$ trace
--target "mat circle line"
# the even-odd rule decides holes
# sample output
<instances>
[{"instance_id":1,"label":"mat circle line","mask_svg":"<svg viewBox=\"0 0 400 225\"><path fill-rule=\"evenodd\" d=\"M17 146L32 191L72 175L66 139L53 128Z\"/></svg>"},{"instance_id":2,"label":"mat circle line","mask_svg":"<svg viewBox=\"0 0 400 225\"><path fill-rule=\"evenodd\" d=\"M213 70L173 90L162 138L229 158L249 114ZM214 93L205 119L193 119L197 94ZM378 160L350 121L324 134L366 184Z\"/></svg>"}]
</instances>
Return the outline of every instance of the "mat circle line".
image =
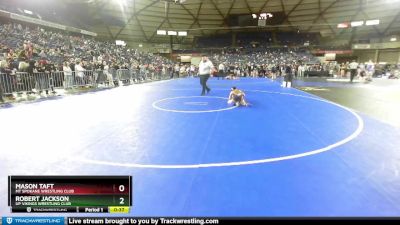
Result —
<instances>
[{"instance_id":1,"label":"mat circle line","mask_svg":"<svg viewBox=\"0 0 400 225\"><path fill-rule=\"evenodd\" d=\"M192 164L150 164L128 163L122 163L88 159L80 158L75 158L72 160L86 163L107 166L111 166L131 168L138 168L161 169L195 169L204 168L219 167L240 166L260 164L275 162L293 159L296 159L321 153L331 150L347 143L355 139L360 135L364 128L364 122L362 118L356 113L352 110L346 107L330 101L319 98L309 96L292 94L292 93L275 92L259 90L245 90L248 92L265 93L286 95L310 99L334 105L347 111L353 115L357 119L358 125L357 129L350 135L342 140L322 148L317 149L297 154L278 157L252 160L244 161L224 162L216 163Z\"/></svg>"},{"instance_id":2,"label":"mat circle line","mask_svg":"<svg viewBox=\"0 0 400 225\"><path fill-rule=\"evenodd\" d=\"M237 108L237 106L233 106L226 108L211 110L182 110L166 109L159 106L157 104L164 101L179 99L192 98L199 98L203 99L208 98L213 98L222 99L225 101L229 99L227 98L215 96L180 96L178 97L166 98L158 100L152 103L152 107L158 110L162 111L180 113L208 113L225 111L235 109L233 108Z\"/></svg>"}]
</instances>

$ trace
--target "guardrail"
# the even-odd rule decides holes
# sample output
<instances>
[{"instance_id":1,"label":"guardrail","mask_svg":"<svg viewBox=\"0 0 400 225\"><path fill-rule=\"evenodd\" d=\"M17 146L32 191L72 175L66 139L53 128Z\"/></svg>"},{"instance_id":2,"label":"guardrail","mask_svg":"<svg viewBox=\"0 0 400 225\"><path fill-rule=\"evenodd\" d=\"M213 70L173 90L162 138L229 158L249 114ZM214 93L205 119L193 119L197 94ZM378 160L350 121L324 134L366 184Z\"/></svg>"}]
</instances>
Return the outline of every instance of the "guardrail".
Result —
<instances>
[{"instance_id":1,"label":"guardrail","mask_svg":"<svg viewBox=\"0 0 400 225\"><path fill-rule=\"evenodd\" d=\"M83 87L87 87L95 89L104 88L110 88L125 85L131 85L137 83L152 81L162 80L171 78L169 74L160 70L118 69L112 68L108 70L95 70L73 71L38 72L30 73L25 72L5 73L0 73L0 102L4 101L4 97L11 96L15 97L23 94L28 95L44 95L55 94L60 91L64 91Z\"/></svg>"}]
</instances>

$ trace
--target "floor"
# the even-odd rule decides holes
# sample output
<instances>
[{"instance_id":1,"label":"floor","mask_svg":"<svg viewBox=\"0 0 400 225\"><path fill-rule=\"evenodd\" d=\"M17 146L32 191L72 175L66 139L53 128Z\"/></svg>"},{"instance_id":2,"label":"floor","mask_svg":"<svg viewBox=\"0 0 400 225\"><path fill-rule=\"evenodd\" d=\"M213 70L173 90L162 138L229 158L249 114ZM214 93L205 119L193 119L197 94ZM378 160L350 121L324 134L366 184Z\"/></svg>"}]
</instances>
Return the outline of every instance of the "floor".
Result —
<instances>
[{"instance_id":1,"label":"floor","mask_svg":"<svg viewBox=\"0 0 400 225\"><path fill-rule=\"evenodd\" d=\"M133 205L130 216L353 216L400 216L400 132L399 128L360 111L356 111L312 94L296 89L281 88L280 83L265 79L244 79L232 81L211 79L209 83L212 90L208 96L200 97L199 79L188 78L161 82L135 85L51 100L18 105L0 109L0 176L4 178L0 180L0 214L6 215L10 212L6 206L7 194L6 175L133 175ZM253 106L236 108L227 105L227 96L232 85L246 91L246 97Z\"/></svg>"},{"instance_id":2,"label":"floor","mask_svg":"<svg viewBox=\"0 0 400 225\"><path fill-rule=\"evenodd\" d=\"M336 79L322 78L304 78L296 81L296 85L299 89L351 108L357 111L362 112L372 117L381 121L400 128L400 80L394 80L379 78L373 79L373 82L367 83L362 82L350 84L349 82L332 82Z\"/></svg>"}]
</instances>

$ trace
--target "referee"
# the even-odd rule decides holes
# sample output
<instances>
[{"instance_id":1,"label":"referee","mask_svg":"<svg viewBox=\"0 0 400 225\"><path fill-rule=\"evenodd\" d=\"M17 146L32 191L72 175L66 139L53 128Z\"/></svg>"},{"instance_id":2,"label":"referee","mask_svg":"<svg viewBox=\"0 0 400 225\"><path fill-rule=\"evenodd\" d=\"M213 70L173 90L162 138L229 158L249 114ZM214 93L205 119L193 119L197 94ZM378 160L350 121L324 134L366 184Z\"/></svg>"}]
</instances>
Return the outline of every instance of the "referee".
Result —
<instances>
[{"instance_id":1,"label":"referee","mask_svg":"<svg viewBox=\"0 0 400 225\"><path fill-rule=\"evenodd\" d=\"M204 96L206 91L207 91L208 94L211 90L207 85L207 81L210 77L211 73L214 72L214 66L207 56L204 55L203 54L202 59L199 65L199 71L200 83L202 86L202 91L201 95Z\"/></svg>"},{"instance_id":2,"label":"referee","mask_svg":"<svg viewBox=\"0 0 400 225\"><path fill-rule=\"evenodd\" d=\"M354 77L357 75L357 69L359 68L359 64L354 60L353 59L352 63L349 64L350 71L351 73L350 82L353 82Z\"/></svg>"}]
</instances>

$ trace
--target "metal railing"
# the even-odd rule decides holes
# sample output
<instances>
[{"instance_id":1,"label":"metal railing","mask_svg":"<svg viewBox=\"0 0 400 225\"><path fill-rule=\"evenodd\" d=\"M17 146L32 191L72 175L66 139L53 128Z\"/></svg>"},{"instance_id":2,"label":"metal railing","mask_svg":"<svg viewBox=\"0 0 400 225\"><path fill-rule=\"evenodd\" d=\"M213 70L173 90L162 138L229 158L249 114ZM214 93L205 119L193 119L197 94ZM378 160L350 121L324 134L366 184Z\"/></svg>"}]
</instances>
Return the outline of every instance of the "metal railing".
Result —
<instances>
[{"instance_id":1,"label":"metal railing","mask_svg":"<svg viewBox=\"0 0 400 225\"><path fill-rule=\"evenodd\" d=\"M29 73L25 72L7 73L0 73L0 101L3 101L4 97L11 96L17 96L21 94L31 95L54 94L61 90L64 91L83 87L87 87L95 89L100 88L115 87L123 85L132 85L132 84L159 80L170 79L171 77L167 70L131 69L117 69L111 68L107 70L64 71L46 72L39 72Z\"/></svg>"}]
</instances>

